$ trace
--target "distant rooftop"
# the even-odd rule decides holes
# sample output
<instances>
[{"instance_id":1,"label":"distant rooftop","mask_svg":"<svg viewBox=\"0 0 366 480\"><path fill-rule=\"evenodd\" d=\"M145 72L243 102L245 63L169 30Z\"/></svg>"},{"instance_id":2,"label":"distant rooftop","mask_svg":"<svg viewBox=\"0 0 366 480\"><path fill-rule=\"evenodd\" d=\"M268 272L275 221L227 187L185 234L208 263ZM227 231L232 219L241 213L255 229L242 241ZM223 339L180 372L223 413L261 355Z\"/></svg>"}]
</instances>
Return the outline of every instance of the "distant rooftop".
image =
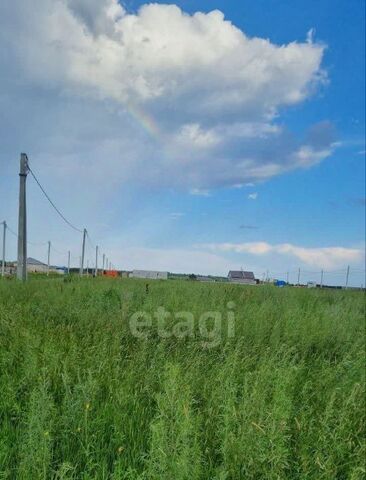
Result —
<instances>
[{"instance_id":1,"label":"distant rooftop","mask_svg":"<svg viewBox=\"0 0 366 480\"><path fill-rule=\"evenodd\" d=\"M30 265L47 266L46 264L38 260L31 257L28 257L27 260L27 264Z\"/></svg>"},{"instance_id":2,"label":"distant rooftop","mask_svg":"<svg viewBox=\"0 0 366 480\"><path fill-rule=\"evenodd\" d=\"M255 277L253 272L243 271L229 271L228 277L232 279L241 280L255 280Z\"/></svg>"}]
</instances>

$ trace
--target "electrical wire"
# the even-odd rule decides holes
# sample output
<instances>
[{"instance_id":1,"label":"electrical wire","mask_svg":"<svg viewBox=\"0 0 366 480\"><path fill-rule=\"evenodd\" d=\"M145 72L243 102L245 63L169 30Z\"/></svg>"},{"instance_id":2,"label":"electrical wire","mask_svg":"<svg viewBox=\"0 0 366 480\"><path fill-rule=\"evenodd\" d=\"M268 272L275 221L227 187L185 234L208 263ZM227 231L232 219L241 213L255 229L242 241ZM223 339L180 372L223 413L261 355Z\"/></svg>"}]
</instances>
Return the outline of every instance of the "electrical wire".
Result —
<instances>
[{"instance_id":1,"label":"electrical wire","mask_svg":"<svg viewBox=\"0 0 366 480\"><path fill-rule=\"evenodd\" d=\"M64 251L62 251L62 252L56 249L53 245L52 243L51 245L51 250L55 252L60 255L68 255L68 252Z\"/></svg>"},{"instance_id":2,"label":"electrical wire","mask_svg":"<svg viewBox=\"0 0 366 480\"><path fill-rule=\"evenodd\" d=\"M44 189L36 176L28 164L29 173L30 172L34 179L45 196L51 205L62 219L63 219L65 223L67 223L71 228L80 233L84 233L82 232L84 231L76 227L68 220L66 218L60 211L56 206Z\"/></svg>"},{"instance_id":3,"label":"electrical wire","mask_svg":"<svg viewBox=\"0 0 366 480\"><path fill-rule=\"evenodd\" d=\"M27 239L27 244L34 246L43 246L47 245L47 242L32 242L28 240ZM18 238L18 234L9 227L7 223L7 230L13 235L17 238Z\"/></svg>"},{"instance_id":4,"label":"electrical wire","mask_svg":"<svg viewBox=\"0 0 366 480\"><path fill-rule=\"evenodd\" d=\"M89 243L91 248L94 249L95 249L95 245L94 245L93 241L92 241L88 231L86 231L86 233L87 239Z\"/></svg>"},{"instance_id":5,"label":"electrical wire","mask_svg":"<svg viewBox=\"0 0 366 480\"><path fill-rule=\"evenodd\" d=\"M16 237L18 237L17 233L15 233L7 224L7 230Z\"/></svg>"}]
</instances>

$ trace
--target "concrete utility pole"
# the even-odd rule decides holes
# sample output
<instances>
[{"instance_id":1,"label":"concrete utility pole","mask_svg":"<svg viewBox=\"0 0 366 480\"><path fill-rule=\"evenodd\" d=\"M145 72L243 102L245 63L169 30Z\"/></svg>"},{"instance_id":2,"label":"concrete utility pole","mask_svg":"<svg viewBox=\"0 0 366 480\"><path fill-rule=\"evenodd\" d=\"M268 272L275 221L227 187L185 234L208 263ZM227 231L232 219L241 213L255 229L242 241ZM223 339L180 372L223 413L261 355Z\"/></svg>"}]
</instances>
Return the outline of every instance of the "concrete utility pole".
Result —
<instances>
[{"instance_id":1,"label":"concrete utility pole","mask_svg":"<svg viewBox=\"0 0 366 480\"><path fill-rule=\"evenodd\" d=\"M105 261L105 254L103 254L102 261L102 270L104 273Z\"/></svg>"},{"instance_id":2,"label":"concrete utility pole","mask_svg":"<svg viewBox=\"0 0 366 480\"><path fill-rule=\"evenodd\" d=\"M321 277L320 288L323 288L323 284L324 272L325 271L321 270Z\"/></svg>"},{"instance_id":3,"label":"concrete utility pole","mask_svg":"<svg viewBox=\"0 0 366 480\"><path fill-rule=\"evenodd\" d=\"M299 267L298 272L298 282L297 283L299 287L300 284L300 280L301 270Z\"/></svg>"},{"instance_id":4,"label":"concrete utility pole","mask_svg":"<svg viewBox=\"0 0 366 480\"><path fill-rule=\"evenodd\" d=\"M350 270L350 266L348 266L347 269L346 278L346 282L345 286L346 290L348 288L349 278Z\"/></svg>"},{"instance_id":5,"label":"concrete utility pole","mask_svg":"<svg viewBox=\"0 0 366 480\"><path fill-rule=\"evenodd\" d=\"M108 259L106 256L106 270L108 270Z\"/></svg>"},{"instance_id":6,"label":"concrete utility pole","mask_svg":"<svg viewBox=\"0 0 366 480\"><path fill-rule=\"evenodd\" d=\"M28 164L28 159L26 154L22 152L20 159L20 171L19 175L20 179L19 188L19 204L18 227L18 241L17 264L17 277L19 280L26 281L27 277L27 228L26 205L26 179L29 171Z\"/></svg>"},{"instance_id":7,"label":"concrete utility pole","mask_svg":"<svg viewBox=\"0 0 366 480\"><path fill-rule=\"evenodd\" d=\"M70 263L71 253L72 252L68 251L68 263L67 272L69 276L70 273Z\"/></svg>"},{"instance_id":8,"label":"concrete utility pole","mask_svg":"<svg viewBox=\"0 0 366 480\"><path fill-rule=\"evenodd\" d=\"M6 251L6 232L7 224L5 220L3 223L3 238L2 263L2 277L6 276L5 275L5 262L6 254L5 249Z\"/></svg>"},{"instance_id":9,"label":"concrete utility pole","mask_svg":"<svg viewBox=\"0 0 366 480\"><path fill-rule=\"evenodd\" d=\"M50 266L50 255L51 247L51 243L52 242L48 241L48 249L47 266L47 276L49 276Z\"/></svg>"},{"instance_id":10,"label":"concrete utility pole","mask_svg":"<svg viewBox=\"0 0 366 480\"><path fill-rule=\"evenodd\" d=\"M95 268L95 275L97 278L98 274L98 246L96 246L96 253Z\"/></svg>"},{"instance_id":11,"label":"concrete utility pole","mask_svg":"<svg viewBox=\"0 0 366 480\"><path fill-rule=\"evenodd\" d=\"M85 250L85 246L87 230L84 227L83 233L82 250L81 262L80 267L80 276L82 276L84 272L84 266Z\"/></svg>"}]
</instances>

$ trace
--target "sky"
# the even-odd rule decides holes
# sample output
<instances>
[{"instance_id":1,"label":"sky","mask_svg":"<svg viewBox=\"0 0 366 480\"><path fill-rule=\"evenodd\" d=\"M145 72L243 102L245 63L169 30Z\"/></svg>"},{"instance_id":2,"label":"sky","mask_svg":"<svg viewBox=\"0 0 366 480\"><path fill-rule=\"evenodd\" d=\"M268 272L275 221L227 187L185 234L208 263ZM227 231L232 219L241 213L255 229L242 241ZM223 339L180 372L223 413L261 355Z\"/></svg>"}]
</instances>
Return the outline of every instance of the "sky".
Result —
<instances>
[{"instance_id":1,"label":"sky","mask_svg":"<svg viewBox=\"0 0 366 480\"><path fill-rule=\"evenodd\" d=\"M20 152L27 152L30 166L52 199L72 225L88 230L87 260L94 266L96 244L119 269L152 269L176 272L226 275L230 269L253 270L259 279L264 275L296 281L299 267L302 281L319 281L323 269L325 284L344 284L346 268L350 266L350 285L364 284L365 192L365 21L363 0L348 0L308 2L303 0L181 1L174 3L102 0L3 0L0 5L0 218L9 224L6 248L7 259L15 260ZM47 255L47 241L51 241L51 263L65 266L70 249L73 265L78 266L81 249L81 235L63 222L47 201L31 176L27 178L28 255L45 262Z\"/></svg>"}]
</instances>

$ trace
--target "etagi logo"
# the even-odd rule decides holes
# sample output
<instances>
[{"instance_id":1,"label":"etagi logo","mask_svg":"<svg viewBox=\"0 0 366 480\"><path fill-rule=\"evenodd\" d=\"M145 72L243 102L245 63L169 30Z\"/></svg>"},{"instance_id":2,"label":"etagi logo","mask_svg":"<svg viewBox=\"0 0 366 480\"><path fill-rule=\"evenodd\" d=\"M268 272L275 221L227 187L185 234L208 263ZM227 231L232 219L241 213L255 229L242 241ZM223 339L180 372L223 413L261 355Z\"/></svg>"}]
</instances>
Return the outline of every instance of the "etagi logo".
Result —
<instances>
[{"instance_id":1,"label":"etagi logo","mask_svg":"<svg viewBox=\"0 0 366 480\"><path fill-rule=\"evenodd\" d=\"M158 307L154 314L142 311L138 311L131 316L129 323L130 330L133 336L140 339L147 340L153 333L157 333L158 337L165 339L174 337L179 340L186 338L202 338L202 348L214 348L221 344L224 338L233 338L235 335L235 315L234 311L236 304L230 301L227 305L227 310L224 314L219 311L208 311L204 312L196 319L194 313L187 311L181 311L174 313L168 311L162 306Z\"/></svg>"}]
</instances>

